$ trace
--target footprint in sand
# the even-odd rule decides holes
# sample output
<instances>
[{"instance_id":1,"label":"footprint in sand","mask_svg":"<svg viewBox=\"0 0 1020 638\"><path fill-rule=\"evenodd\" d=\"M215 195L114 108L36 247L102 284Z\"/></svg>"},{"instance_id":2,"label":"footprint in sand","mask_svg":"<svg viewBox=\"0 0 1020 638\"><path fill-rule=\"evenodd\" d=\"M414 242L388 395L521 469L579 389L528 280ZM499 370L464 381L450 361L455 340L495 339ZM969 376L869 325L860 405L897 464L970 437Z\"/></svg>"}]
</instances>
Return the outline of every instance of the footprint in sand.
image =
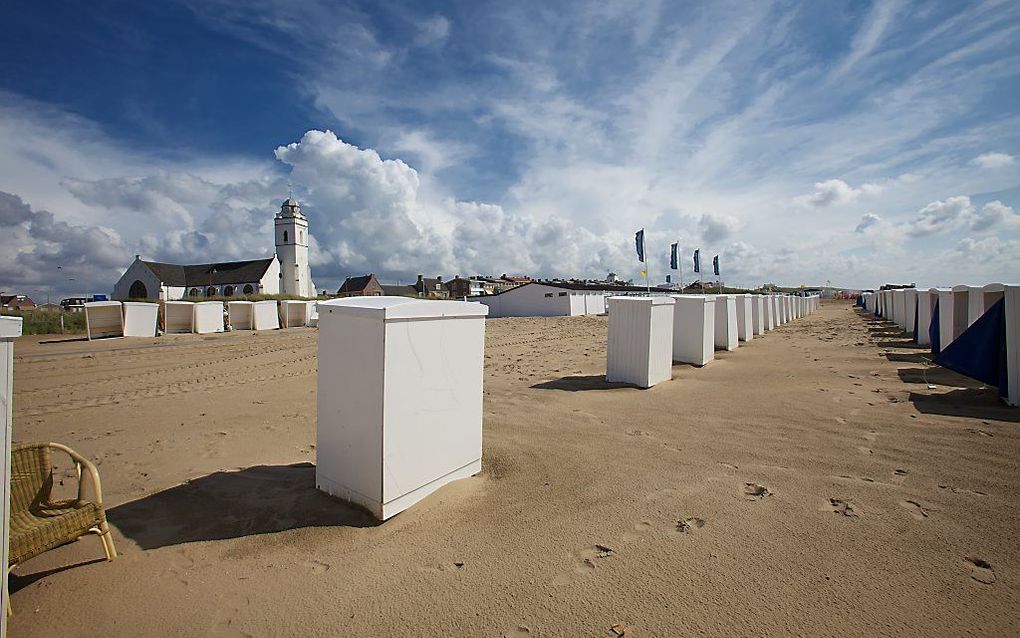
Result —
<instances>
[{"instance_id":1,"label":"footprint in sand","mask_svg":"<svg viewBox=\"0 0 1020 638\"><path fill-rule=\"evenodd\" d=\"M980 583L990 585L996 583L996 577L993 569L990 563L981 558L974 556L965 557L965 564L969 570L971 578Z\"/></svg>"},{"instance_id":2,"label":"footprint in sand","mask_svg":"<svg viewBox=\"0 0 1020 638\"><path fill-rule=\"evenodd\" d=\"M651 522L642 520L633 526L634 532L624 532L621 536L622 540L626 542L632 542L638 540L642 534L646 533L654 527Z\"/></svg>"},{"instance_id":3,"label":"footprint in sand","mask_svg":"<svg viewBox=\"0 0 1020 638\"><path fill-rule=\"evenodd\" d=\"M875 431L871 431L867 434L863 435L864 439L870 442L874 442L877 438L879 434Z\"/></svg>"},{"instance_id":4,"label":"footprint in sand","mask_svg":"<svg viewBox=\"0 0 1020 638\"><path fill-rule=\"evenodd\" d=\"M330 570L331 566L323 562L314 559L305 562L304 566L309 569L310 573L315 574L322 574Z\"/></svg>"},{"instance_id":5,"label":"footprint in sand","mask_svg":"<svg viewBox=\"0 0 1020 638\"><path fill-rule=\"evenodd\" d=\"M650 432L638 429L633 429L635 430L630 430L625 433L630 436L635 436L650 437L652 436Z\"/></svg>"},{"instance_id":6,"label":"footprint in sand","mask_svg":"<svg viewBox=\"0 0 1020 638\"><path fill-rule=\"evenodd\" d=\"M695 530L703 528L706 524L706 520L696 517L691 517L677 521L676 531L683 534L688 534Z\"/></svg>"},{"instance_id":7,"label":"footprint in sand","mask_svg":"<svg viewBox=\"0 0 1020 638\"><path fill-rule=\"evenodd\" d=\"M873 450L870 448L863 446L858 446L857 448L861 453L869 455L873 454Z\"/></svg>"},{"instance_id":8,"label":"footprint in sand","mask_svg":"<svg viewBox=\"0 0 1020 638\"><path fill-rule=\"evenodd\" d=\"M852 503L849 499L829 498L825 510L844 517L857 517L858 514Z\"/></svg>"},{"instance_id":9,"label":"footprint in sand","mask_svg":"<svg viewBox=\"0 0 1020 638\"><path fill-rule=\"evenodd\" d=\"M893 473L893 483L899 485L905 481L905 478L908 474L908 470L900 468L896 468Z\"/></svg>"},{"instance_id":10,"label":"footprint in sand","mask_svg":"<svg viewBox=\"0 0 1020 638\"><path fill-rule=\"evenodd\" d=\"M916 520L923 520L927 518L929 510L918 502L913 500L904 500L900 502L901 507L905 508Z\"/></svg>"},{"instance_id":11,"label":"footprint in sand","mask_svg":"<svg viewBox=\"0 0 1020 638\"><path fill-rule=\"evenodd\" d=\"M986 437L994 437L991 433L980 429L974 428L969 428L968 431L973 434Z\"/></svg>"},{"instance_id":12,"label":"footprint in sand","mask_svg":"<svg viewBox=\"0 0 1020 638\"><path fill-rule=\"evenodd\" d=\"M755 483L747 482L749 483L745 483L744 491L745 499L755 501L768 497L772 494L766 487Z\"/></svg>"},{"instance_id":13,"label":"footprint in sand","mask_svg":"<svg viewBox=\"0 0 1020 638\"><path fill-rule=\"evenodd\" d=\"M732 470L736 470L740 468L736 465L725 462L716 462L720 465L727 468Z\"/></svg>"},{"instance_id":14,"label":"footprint in sand","mask_svg":"<svg viewBox=\"0 0 1020 638\"><path fill-rule=\"evenodd\" d=\"M981 496L986 496L987 493L977 490L972 490L949 485L945 484L938 484L939 489L946 489L950 490L953 494L967 494Z\"/></svg>"},{"instance_id":15,"label":"footprint in sand","mask_svg":"<svg viewBox=\"0 0 1020 638\"><path fill-rule=\"evenodd\" d=\"M834 419L837 423L841 425L846 424L846 419L839 417L834 417Z\"/></svg>"}]
</instances>

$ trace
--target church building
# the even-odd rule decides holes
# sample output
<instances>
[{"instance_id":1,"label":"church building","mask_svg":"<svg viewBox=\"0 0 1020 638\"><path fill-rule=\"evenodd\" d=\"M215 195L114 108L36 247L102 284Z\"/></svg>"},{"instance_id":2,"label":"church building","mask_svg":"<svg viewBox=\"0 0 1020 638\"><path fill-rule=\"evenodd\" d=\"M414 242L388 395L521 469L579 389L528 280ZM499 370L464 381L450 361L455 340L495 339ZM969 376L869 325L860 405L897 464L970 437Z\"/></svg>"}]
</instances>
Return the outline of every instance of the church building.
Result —
<instances>
[{"instance_id":1,"label":"church building","mask_svg":"<svg viewBox=\"0 0 1020 638\"><path fill-rule=\"evenodd\" d=\"M162 263L144 260L138 255L116 284L113 293L113 299L130 299L177 300L187 297L240 296L256 294L283 294L311 298L316 294L308 260L308 222L295 198L289 197L274 218L276 254L267 258L241 261L183 265Z\"/></svg>"}]
</instances>

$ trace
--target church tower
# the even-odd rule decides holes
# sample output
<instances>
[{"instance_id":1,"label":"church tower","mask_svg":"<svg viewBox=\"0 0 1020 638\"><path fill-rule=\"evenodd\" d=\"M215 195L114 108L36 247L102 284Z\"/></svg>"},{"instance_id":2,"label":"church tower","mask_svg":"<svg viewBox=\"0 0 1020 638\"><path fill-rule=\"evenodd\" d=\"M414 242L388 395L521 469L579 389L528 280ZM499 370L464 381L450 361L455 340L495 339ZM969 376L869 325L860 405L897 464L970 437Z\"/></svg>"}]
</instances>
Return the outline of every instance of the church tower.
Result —
<instances>
[{"instance_id":1,"label":"church tower","mask_svg":"<svg viewBox=\"0 0 1020 638\"><path fill-rule=\"evenodd\" d=\"M308 259L308 221L301 211L298 203L291 195L283 204L275 217L275 242L277 255L280 262L280 293L305 297L315 297Z\"/></svg>"}]
</instances>

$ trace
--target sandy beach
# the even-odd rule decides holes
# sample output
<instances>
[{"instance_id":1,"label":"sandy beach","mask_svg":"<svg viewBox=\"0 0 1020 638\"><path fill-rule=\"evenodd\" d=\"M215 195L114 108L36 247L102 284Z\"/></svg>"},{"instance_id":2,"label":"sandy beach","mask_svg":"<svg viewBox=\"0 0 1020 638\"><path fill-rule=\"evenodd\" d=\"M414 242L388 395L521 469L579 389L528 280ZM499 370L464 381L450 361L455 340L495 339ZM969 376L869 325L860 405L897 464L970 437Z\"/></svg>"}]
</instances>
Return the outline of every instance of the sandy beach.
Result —
<instances>
[{"instance_id":1,"label":"sandy beach","mask_svg":"<svg viewBox=\"0 0 1020 638\"><path fill-rule=\"evenodd\" d=\"M647 390L605 384L606 317L496 319L487 321L483 473L443 489L384 524L315 490L316 330L87 341L52 336L23 338L16 343L14 439L65 442L97 463L120 558L105 563L99 539L92 535L20 565L12 577L11 636L96 635L592 636L761 635L1020 635L1020 411L998 404L994 390L924 362L926 352L893 327L843 302L828 302L815 314L787 324L699 369L677 364L671 381Z\"/></svg>"}]
</instances>

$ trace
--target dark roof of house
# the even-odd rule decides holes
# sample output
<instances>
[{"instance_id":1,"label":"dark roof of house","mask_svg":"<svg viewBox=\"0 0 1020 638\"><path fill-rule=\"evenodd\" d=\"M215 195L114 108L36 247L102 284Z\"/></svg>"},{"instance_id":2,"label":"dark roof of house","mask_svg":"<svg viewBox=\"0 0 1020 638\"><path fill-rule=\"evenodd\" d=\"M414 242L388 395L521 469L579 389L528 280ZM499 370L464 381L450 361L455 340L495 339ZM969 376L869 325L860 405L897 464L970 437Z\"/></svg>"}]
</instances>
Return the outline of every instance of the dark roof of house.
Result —
<instances>
[{"instance_id":1,"label":"dark roof of house","mask_svg":"<svg viewBox=\"0 0 1020 638\"><path fill-rule=\"evenodd\" d=\"M260 281L276 257L272 257L264 259L204 264L184 265L171 264L139 260L151 270L164 285L187 287L244 283Z\"/></svg>"},{"instance_id":2,"label":"dark roof of house","mask_svg":"<svg viewBox=\"0 0 1020 638\"><path fill-rule=\"evenodd\" d=\"M0 305L6 305L12 303L16 303L22 305L31 306L35 305L32 299L29 296L13 294L15 295L4 295L0 296Z\"/></svg>"},{"instance_id":3,"label":"dark roof of house","mask_svg":"<svg viewBox=\"0 0 1020 638\"><path fill-rule=\"evenodd\" d=\"M402 284L380 284L386 296L419 296L415 286Z\"/></svg>"},{"instance_id":4,"label":"dark roof of house","mask_svg":"<svg viewBox=\"0 0 1020 638\"><path fill-rule=\"evenodd\" d=\"M648 291L662 293L679 293L679 291L670 288L637 286L633 285L611 284L558 281L531 281L518 286L485 296L493 296L507 294L530 285L542 285L561 289L589 291L594 292L629 292L636 293Z\"/></svg>"},{"instance_id":5,"label":"dark roof of house","mask_svg":"<svg viewBox=\"0 0 1020 638\"><path fill-rule=\"evenodd\" d=\"M337 294L345 293L360 292L364 291L371 281L375 280L375 275L372 273L363 276L347 277L337 292Z\"/></svg>"}]
</instances>

